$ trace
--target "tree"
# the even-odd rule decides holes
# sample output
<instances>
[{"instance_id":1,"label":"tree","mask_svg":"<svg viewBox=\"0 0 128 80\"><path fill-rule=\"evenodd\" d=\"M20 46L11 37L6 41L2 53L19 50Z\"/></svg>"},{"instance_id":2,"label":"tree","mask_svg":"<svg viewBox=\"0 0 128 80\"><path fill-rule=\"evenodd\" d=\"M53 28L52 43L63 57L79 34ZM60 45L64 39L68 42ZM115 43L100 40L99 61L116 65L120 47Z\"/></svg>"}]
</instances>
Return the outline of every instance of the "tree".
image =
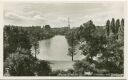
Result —
<instances>
[{"instance_id":1,"label":"tree","mask_svg":"<svg viewBox=\"0 0 128 80\"><path fill-rule=\"evenodd\" d=\"M41 61L36 58L38 57L36 57L39 52L39 42L38 42L41 38L39 37L42 37L40 33L41 33L45 32L39 27L31 27L27 28L29 27L16 26L12 25L13 26L7 25L5 25L4 30L4 67L4 73L9 72L11 76L34 76L36 72L37 73L39 74L37 75L49 75L51 71L51 69L49 63L46 61ZM34 55L32 55L31 51L31 47L33 46L35 51ZM48 35L52 36L55 34L50 33L50 31L47 32L49 32ZM46 34L43 34L43 36L45 35L46 37ZM9 71L5 71L5 70L7 70ZM43 70L44 69L46 70Z\"/></svg>"},{"instance_id":2,"label":"tree","mask_svg":"<svg viewBox=\"0 0 128 80\"><path fill-rule=\"evenodd\" d=\"M74 59L74 55L76 55L75 50L75 48L74 47L70 47L68 50L68 55L72 57L72 62Z\"/></svg>"},{"instance_id":3,"label":"tree","mask_svg":"<svg viewBox=\"0 0 128 80\"><path fill-rule=\"evenodd\" d=\"M92 22L91 20L87 22L82 25L84 29L82 31L80 35L84 35L82 37L87 41L89 41L94 34L95 36L95 33L94 33L96 29L95 25L93 24L93 20Z\"/></svg>"},{"instance_id":4,"label":"tree","mask_svg":"<svg viewBox=\"0 0 128 80\"><path fill-rule=\"evenodd\" d=\"M50 25L45 25L43 28L47 30L50 30L51 26L50 28Z\"/></svg>"},{"instance_id":5,"label":"tree","mask_svg":"<svg viewBox=\"0 0 128 80\"><path fill-rule=\"evenodd\" d=\"M116 21L116 33L117 35L120 25L120 20L118 18Z\"/></svg>"},{"instance_id":6,"label":"tree","mask_svg":"<svg viewBox=\"0 0 128 80\"><path fill-rule=\"evenodd\" d=\"M7 26L8 25L4 26L4 52L5 56L4 54L5 59L4 57L5 60L7 56L8 58L9 54L16 53L14 52L19 51L23 53L30 50L31 46L32 46L29 39L29 35L26 30L25 32L20 26L19 28L16 26L11 26L9 25Z\"/></svg>"},{"instance_id":7,"label":"tree","mask_svg":"<svg viewBox=\"0 0 128 80\"><path fill-rule=\"evenodd\" d=\"M111 29L109 28L111 28L110 23L109 19L108 21L107 19L106 28L107 32L107 36L109 36L110 32Z\"/></svg>"},{"instance_id":8,"label":"tree","mask_svg":"<svg viewBox=\"0 0 128 80\"><path fill-rule=\"evenodd\" d=\"M74 59L73 58L76 54L75 49L75 45L76 47L77 42L75 38L74 33L72 30L69 34L68 38L68 42L70 47L68 50L68 55L72 57L72 62Z\"/></svg>"},{"instance_id":9,"label":"tree","mask_svg":"<svg viewBox=\"0 0 128 80\"><path fill-rule=\"evenodd\" d=\"M11 76L34 76L34 71L35 73L34 68L34 58L33 57L29 55L25 55L20 53L15 53L11 55L6 59L6 60L4 64L4 69L9 68L9 72Z\"/></svg>"},{"instance_id":10,"label":"tree","mask_svg":"<svg viewBox=\"0 0 128 80\"><path fill-rule=\"evenodd\" d=\"M35 42L34 44L35 54L35 58L37 58L37 54L39 54L39 50L37 49L39 49L39 45L38 42Z\"/></svg>"},{"instance_id":11,"label":"tree","mask_svg":"<svg viewBox=\"0 0 128 80\"><path fill-rule=\"evenodd\" d=\"M98 70L103 70L103 73L105 72L106 73L110 72L111 73L123 73L123 44L123 40L121 41L117 38L115 37L118 35L124 33L123 30L117 28L120 28L124 21L122 20L121 25L119 20L120 19L118 19L115 24L115 19L113 18L110 25L110 21L108 20L106 24L106 29L102 28L105 26L95 26L92 21L87 21L89 22L85 23L78 28L74 29L72 29L76 40L79 45L80 45L79 50L80 50L82 55L84 55L86 59L85 59L83 63L83 59L76 64L83 65L85 61L86 62L90 65L93 64L97 67L91 72L102 72ZM86 68L78 66L73 68L77 71L78 69L78 73L80 70L81 72L79 73L85 73L81 71L83 71L87 69ZM68 40L72 41L72 37L70 36L73 34L68 34ZM107 34L107 35L104 33L106 30ZM113 34L111 34L110 36L111 30ZM122 32L119 33L119 31L122 31ZM117 30L118 32L119 34L117 34ZM96 60L93 59L96 58ZM123 39L123 36L122 37Z\"/></svg>"},{"instance_id":12,"label":"tree","mask_svg":"<svg viewBox=\"0 0 128 80\"><path fill-rule=\"evenodd\" d=\"M39 54L39 42L38 42L40 38L38 37L40 37L38 28L34 27L32 27L32 30L30 34L29 35L29 39L31 44L34 49L34 53L35 59L37 58L37 54ZM40 28L39 27L39 29L40 29ZM37 31L38 31L38 32L37 33Z\"/></svg>"},{"instance_id":13,"label":"tree","mask_svg":"<svg viewBox=\"0 0 128 80\"><path fill-rule=\"evenodd\" d=\"M105 68L108 70L109 70L110 73L123 73L123 47L122 42L119 42L116 38L115 40L114 36L110 36L112 37L108 38L106 48L105 47L106 50L102 56L102 58L106 59L105 60L104 63L106 64Z\"/></svg>"},{"instance_id":14,"label":"tree","mask_svg":"<svg viewBox=\"0 0 128 80\"><path fill-rule=\"evenodd\" d=\"M118 18L116 21L116 29L115 34L116 32L116 37L118 40L119 35L118 37L118 34L120 26L120 20Z\"/></svg>"},{"instance_id":15,"label":"tree","mask_svg":"<svg viewBox=\"0 0 128 80\"><path fill-rule=\"evenodd\" d=\"M124 19L122 19L121 22L121 26L124 26Z\"/></svg>"},{"instance_id":16,"label":"tree","mask_svg":"<svg viewBox=\"0 0 128 80\"><path fill-rule=\"evenodd\" d=\"M122 19L121 22L121 24L118 31L118 38L119 36L118 40L119 38L121 42L122 41L123 44L124 42L124 19Z\"/></svg>"},{"instance_id":17,"label":"tree","mask_svg":"<svg viewBox=\"0 0 128 80\"><path fill-rule=\"evenodd\" d=\"M112 32L115 34L116 33L116 29L115 20L116 19L112 18L111 25Z\"/></svg>"},{"instance_id":18,"label":"tree","mask_svg":"<svg viewBox=\"0 0 128 80\"><path fill-rule=\"evenodd\" d=\"M33 48L34 46L34 52L35 50L34 54L36 60L37 58L37 54L39 54L39 43L37 39L35 37L32 42Z\"/></svg>"},{"instance_id":19,"label":"tree","mask_svg":"<svg viewBox=\"0 0 128 80\"><path fill-rule=\"evenodd\" d=\"M94 68L94 66L92 66L92 64L90 62L86 61L84 59L80 61L76 61L73 66L74 68L75 73L79 75L84 75L85 72L93 72Z\"/></svg>"}]
</instances>

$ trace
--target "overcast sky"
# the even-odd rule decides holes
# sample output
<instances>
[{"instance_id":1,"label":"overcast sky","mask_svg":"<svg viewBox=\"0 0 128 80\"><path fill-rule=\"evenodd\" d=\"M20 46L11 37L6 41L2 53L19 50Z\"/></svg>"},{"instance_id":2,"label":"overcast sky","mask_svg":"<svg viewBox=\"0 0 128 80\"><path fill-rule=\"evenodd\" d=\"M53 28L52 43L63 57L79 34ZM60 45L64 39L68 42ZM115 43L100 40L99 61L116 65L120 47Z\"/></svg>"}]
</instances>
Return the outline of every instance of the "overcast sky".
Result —
<instances>
[{"instance_id":1,"label":"overcast sky","mask_svg":"<svg viewBox=\"0 0 128 80\"><path fill-rule=\"evenodd\" d=\"M38 25L42 26L48 24L52 27L60 27L67 26L68 18L69 16L70 20L71 27L78 27L85 22L89 21L87 20L91 20L93 21L95 25L105 25L106 20L113 18L113 17L117 19L117 18L122 19L120 18L124 18L124 3L122 2L105 2L99 3L101 2L93 3L42 3L38 2L34 3L13 2L9 3L5 3L4 6L4 23L7 24L20 25L25 26Z\"/></svg>"}]
</instances>

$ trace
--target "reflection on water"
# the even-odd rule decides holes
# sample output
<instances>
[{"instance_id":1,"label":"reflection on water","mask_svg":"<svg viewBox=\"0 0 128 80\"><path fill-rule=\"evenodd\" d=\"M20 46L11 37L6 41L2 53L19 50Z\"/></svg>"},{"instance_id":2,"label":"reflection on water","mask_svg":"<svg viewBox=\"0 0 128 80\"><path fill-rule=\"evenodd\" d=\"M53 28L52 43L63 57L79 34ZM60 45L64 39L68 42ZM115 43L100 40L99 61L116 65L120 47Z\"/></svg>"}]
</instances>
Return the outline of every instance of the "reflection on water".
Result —
<instances>
[{"instance_id":1,"label":"reflection on water","mask_svg":"<svg viewBox=\"0 0 128 80\"><path fill-rule=\"evenodd\" d=\"M68 45L67 41L64 36L62 36L58 35L50 39L40 41L39 44L40 52L38 56L37 56L39 59L46 60L63 61L70 61L71 59L68 55L67 57L68 49L69 45Z\"/></svg>"},{"instance_id":2,"label":"reflection on water","mask_svg":"<svg viewBox=\"0 0 128 80\"><path fill-rule=\"evenodd\" d=\"M51 43L51 39L48 39L44 41L44 44L49 50L51 46L50 47Z\"/></svg>"}]
</instances>

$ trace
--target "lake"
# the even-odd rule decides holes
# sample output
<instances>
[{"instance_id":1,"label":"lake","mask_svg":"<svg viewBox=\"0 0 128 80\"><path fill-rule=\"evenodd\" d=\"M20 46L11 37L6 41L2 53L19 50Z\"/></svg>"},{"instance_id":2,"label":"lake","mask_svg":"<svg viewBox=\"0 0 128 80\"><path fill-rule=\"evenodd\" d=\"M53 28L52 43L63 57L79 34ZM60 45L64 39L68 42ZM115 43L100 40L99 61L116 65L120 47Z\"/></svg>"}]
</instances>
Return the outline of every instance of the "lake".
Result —
<instances>
[{"instance_id":1,"label":"lake","mask_svg":"<svg viewBox=\"0 0 128 80\"><path fill-rule=\"evenodd\" d=\"M37 56L38 59L50 61L51 62L51 66L53 70L55 70L59 69L64 70L69 69L74 67L72 66L74 62L72 60L71 62L71 57L67 55L69 46L67 41L65 37L66 36L59 35L57 35L52 38L44 40L39 41L39 52L40 52ZM78 55L74 56L74 60L78 60L81 59L82 56L80 54L76 54Z\"/></svg>"},{"instance_id":2,"label":"lake","mask_svg":"<svg viewBox=\"0 0 128 80\"><path fill-rule=\"evenodd\" d=\"M54 37L53 38L40 41L39 42L39 48L40 52L39 50L40 53L37 57L40 59L44 60L48 60L61 61L71 61L71 57L69 56L67 56L68 50L69 45L68 44L66 39L65 36L58 35Z\"/></svg>"}]
</instances>

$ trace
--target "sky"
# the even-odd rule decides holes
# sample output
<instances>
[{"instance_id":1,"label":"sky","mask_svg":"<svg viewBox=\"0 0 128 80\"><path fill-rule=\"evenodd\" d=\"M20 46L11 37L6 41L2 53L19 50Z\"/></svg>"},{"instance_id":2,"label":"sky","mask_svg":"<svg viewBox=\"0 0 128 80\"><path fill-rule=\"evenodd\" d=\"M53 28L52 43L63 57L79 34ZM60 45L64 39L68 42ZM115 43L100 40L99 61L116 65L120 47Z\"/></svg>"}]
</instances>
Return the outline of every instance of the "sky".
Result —
<instances>
[{"instance_id":1,"label":"sky","mask_svg":"<svg viewBox=\"0 0 128 80\"><path fill-rule=\"evenodd\" d=\"M71 27L78 27L82 24L90 20L92 20L96 26L101 25L101 26L105 25L105 24L108 19L111 20L111 18L115 18L115 19L119 18L120 19L124 18L124 2L119 2L119 1L117 2L102 2L84 3L52 3L34 2L5 2L4 5L4 24L8 25L9 24L13 25L26 26L30 26L35 25L40 26L47 25L47 24L51 26L52 27L63 27L68 25L68 16L69 18L69 19Z\"/></svg>"}]
</instances>

